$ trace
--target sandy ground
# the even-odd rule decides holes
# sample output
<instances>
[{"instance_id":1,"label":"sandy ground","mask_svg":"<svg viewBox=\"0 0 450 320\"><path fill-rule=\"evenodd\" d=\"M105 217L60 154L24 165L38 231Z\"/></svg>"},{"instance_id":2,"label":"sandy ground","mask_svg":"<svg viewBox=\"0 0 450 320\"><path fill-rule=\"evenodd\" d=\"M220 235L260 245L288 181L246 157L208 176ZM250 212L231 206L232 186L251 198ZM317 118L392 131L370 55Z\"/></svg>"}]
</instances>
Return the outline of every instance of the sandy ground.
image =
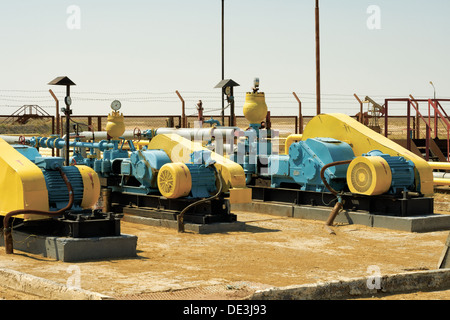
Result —
<instances>
[{"instance_id":1,"label":"sandy ground","mask_svg":"<svg viewBox=\"0 0 450 320\"><path fill-rule=\"evenodd\" d=\"M246 231L202 235L194 233L179 233L173 229L122 222L122 233L138 236L138 256L134 258L72 263L66 263L18 251L13 255L7 255L0 249L0 266L56 281L65 284L77 277L81 288L101 293L119 299L242 299L256 290L276 286L284 286L369 276L372 266L378 267L382 275L412 271L436 269L449 232L412 233L367 227L358 225L338 225L334 227L337 235L331 235L323 228L323 222L279 217L254 213L236 212L239 221L246 222ZM432 293L420 293L375 298L380 299L450 299L450 290ZM28 300L40 298L0 289L0 298L11 300ZM450 214L449 195L437 195L436 206L439 210L446 209Z\"/></svg>"}]
</instances>

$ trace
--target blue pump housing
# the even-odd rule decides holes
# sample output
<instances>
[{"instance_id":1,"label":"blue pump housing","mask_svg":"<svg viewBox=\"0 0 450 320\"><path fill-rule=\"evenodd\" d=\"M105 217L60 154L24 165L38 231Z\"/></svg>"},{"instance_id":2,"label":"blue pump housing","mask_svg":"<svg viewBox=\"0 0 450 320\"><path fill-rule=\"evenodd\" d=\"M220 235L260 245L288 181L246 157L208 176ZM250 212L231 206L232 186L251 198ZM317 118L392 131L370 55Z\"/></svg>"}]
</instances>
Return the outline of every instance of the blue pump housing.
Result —
<instances>
[{"instance_id":1,"label":"blue pump housing","mask_svg":"<svg viewBox=\"0 0 450 320\"><path fill-rule=\"evenodd\" d=\"M325 165L336 161L351 160L355 157L352 149L349 144L332 138L314 138L294 143L290 146L288 155L269 156L269 173L271 177L271 187L280 187L283 183L298 184L301 190L321 192L327 190L320 176L320 171ZM348 165L340 165L328 168L325 172L325 178L332 188L336 190L342 190L346 185L346 174Z\"/></svg>"}]
</instances>

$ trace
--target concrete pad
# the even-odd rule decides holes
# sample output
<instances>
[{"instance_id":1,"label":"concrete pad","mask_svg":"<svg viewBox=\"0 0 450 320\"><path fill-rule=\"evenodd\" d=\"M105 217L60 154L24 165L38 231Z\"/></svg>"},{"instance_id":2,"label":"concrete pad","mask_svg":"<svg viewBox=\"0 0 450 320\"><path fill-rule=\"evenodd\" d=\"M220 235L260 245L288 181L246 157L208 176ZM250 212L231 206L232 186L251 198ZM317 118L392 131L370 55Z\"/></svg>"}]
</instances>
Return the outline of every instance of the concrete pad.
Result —
<instances>
[{"instance_id":1,"label":"concrete pad","mask_svg":"<svg viewBox=\"0 0 450 320\"><path fill-rule=\"evenodd\" d=\"M234 221L236 222L226 222L206 224L201 224L185 223L185 230L201 234L221 233L228 232L240 231L244 231L247 225L243 222ZM122 221L152 226L163 227L173 229L178 229L177 221L172 220L158 219L124 214Z\"/></svg>"},{"instance_id":2,"label":"concrete pad","mask_svg":"<svg viewBox=\"0 0 450 320\"><path fill-rule=\"evenodd\" d=\"M28 274L5 268L0 268L0 282L2 286L14 290L26 293L31 294L51 300L108 300L113 298L94 292L68 286L53 281Z\"/></svg>"},{"instance_id":3,"label":"concrete pad","mask_svg":"<svg viewBox=\"0 0 450 320\"><path fill-rule=\"evenodd\" d=\"M30 234L13 230L14 250L17 250L29 253L41 255L45 257L52 258L65 262L71 262L102 259L136 257L137 237L132 235L125 235L106 237L84 238L53 237ZM0 245L4 247L4 239L0 236Z\"/></svg>"},{"instance_id":4,"label":"concrete pad","mask_svg":"<svg viewBox=\"0 0 450 320\"><path fill-rule=\"evenodd\" d=\"M403 217L376 215L365 212L349 211L341 211L335 220L335 223L341 223L356 224L380 228L384 228L394 230L412 232L428 232L450 230L450 215L442 214L435 214L419 216ZM331 213L332 208L306 205L301 206L272 202L266 202L255 200L251 203L243 204L232 204L231 210L238 211L254 212L272 215L304 219L326 221Z\"/></svg>"},{"instance_id":5,"label":"concrete pad","mask_svg":"<svg viewBox=\"0 0 450 320\"><path fill-rule=\"evenodd\" d=\"M442 270L422 271L418 272L397 274L366 278L360 278L319 283L266 289L257 291L247 299L251 300L329 300L354 299L375 296L378 294L396 294L423 291L432 291L445 290L450 288L450 269L444 269Z\"/></svg>"}]
</instances>

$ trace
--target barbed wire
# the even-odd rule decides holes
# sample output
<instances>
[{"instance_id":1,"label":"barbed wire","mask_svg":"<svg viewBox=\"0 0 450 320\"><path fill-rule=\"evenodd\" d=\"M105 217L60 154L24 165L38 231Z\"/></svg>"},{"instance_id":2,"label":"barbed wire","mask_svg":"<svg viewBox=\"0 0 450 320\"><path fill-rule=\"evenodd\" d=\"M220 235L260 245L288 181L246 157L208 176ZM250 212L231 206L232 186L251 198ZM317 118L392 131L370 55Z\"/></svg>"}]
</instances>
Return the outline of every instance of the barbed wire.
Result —
<instances>
[{"instance_id":1,"label":"barbed wire","mask_svg":"<svg viewBox=\"0 0 450 320\"><path fill-rule=\"evenodd\" d=\"M136 104L180 104L180 99L175 91L156 92L146 91L114 92L88 91L78 91L71 94L73 101L84 103L112 101L118 99L122 102ZM4 103L0 105L0 108L19 108L25 105L39 105L41 108L48 109L54 108L55 100L50 97L49 91L45 90L32 90L0 89L0 101ZM222 102L220 91L184 91L178 90L180 94L187 105L195 104L201 99L204 103L204 114L210 114L223 109L215 105ZM353 94L335 93L321 93L321 99L324 110L344 110L349 113L359 111L360 106ZM293 92L265 92L265 98L270 110L285 110L291 113L298 110L298 103L293 94ZM315 111L316 97L316 93L306 92L296 92L302 104L302 111L306 113ZM244 105L246 91L237 91L235 94L236 111ZM385 98L406 98L405 96L387 95L376 94L369 96L383 105ZM406 106L393 103L389 109L394 112L404 111ZM197 110L196 107L187 107L186 110L196 115ZM66 92L55 90L55 94L64 96ZM416 96L415 99L427 99L430 97Z\"/></svg>"}]
</instances>

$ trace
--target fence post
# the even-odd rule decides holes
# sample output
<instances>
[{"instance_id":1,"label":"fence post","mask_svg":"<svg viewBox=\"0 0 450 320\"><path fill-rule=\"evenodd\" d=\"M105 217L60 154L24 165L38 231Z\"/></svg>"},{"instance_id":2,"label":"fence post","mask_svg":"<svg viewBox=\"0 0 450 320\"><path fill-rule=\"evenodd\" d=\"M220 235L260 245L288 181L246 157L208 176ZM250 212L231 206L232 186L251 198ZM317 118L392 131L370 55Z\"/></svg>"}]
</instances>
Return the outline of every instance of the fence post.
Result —
<instances>
[{"instance_id":1,"label":"fence post","mask_svg":"<svg viewBox=\"0 0 450 320\"><path fill-rule=\"evenodd\" d=\"M300 100L295 92L293 92L293 94L299 105L299 112L298 123L299 131L297 131L301 134L303 134L303 122L302 109L302 105L301 100Z\"/></svg>"},{"instance_id":2,"label":"fence post","mask_svg":"<svg viewBox=\"0 0 450 320\"><path fill-rule=\"evenodd\" d=\"M360 99L355 93L354 96L356 98L360 105L360 110L358 120L361 123L365 123L362 121L364 121L363 104L363 103Z\"/></svg>"},{"instance_id":3,"label":"fence post","mask_svg":"<svg viewBox=\"0 0 450 320\"><path fill-rule=\"evenodd\" d=\"M181 126L182 128L186 128L186 121L185 106L185 102L181 95L180 94L178 90L177 89L176 93L181 101L182 103L182 109L181 122Z\"/></svg>"},{"instance_id":4,"label":"fence post","mask_svg":"<svg viewBox=\"0 0 450 320\"><path fill-rule=\"evenodd\" d=\"M416 124L415 133L415 137L416 139L420 139L420 124L418 112L419 112L419 103L417 101L416 102L414 98L410 93L409 97L410 96L412 102L416 107L417 113L416 111L416 116L415 120Z\"/></svg>"}]
</instances>

